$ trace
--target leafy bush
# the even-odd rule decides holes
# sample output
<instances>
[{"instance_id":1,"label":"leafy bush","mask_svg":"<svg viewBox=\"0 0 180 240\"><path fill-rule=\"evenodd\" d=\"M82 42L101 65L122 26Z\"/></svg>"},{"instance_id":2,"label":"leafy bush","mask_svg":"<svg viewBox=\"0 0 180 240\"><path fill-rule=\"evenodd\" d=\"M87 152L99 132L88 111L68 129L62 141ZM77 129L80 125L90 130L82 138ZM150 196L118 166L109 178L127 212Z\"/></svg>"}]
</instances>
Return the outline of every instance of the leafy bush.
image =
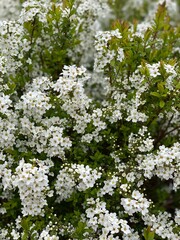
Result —
<instances>
[{"instance_id":1,"label":"leafy bush","mask_svg":"<svg viewBox=\"0 0 180 240\"><path fill-rule=\"evenodd\" d=\"M179 58L180 54L178 16L179 1L151 1L65 0L43 0L11 1L1 1L0 42L0 156L0 212L1 216L0 229L0 239L44 240L69 239L85 240L108 239L138 240L179 239L180 225L179 191L180 187L180 160L179 125L180 113L179 109L180 89L179 75L180 71Z\"/></svg>"}]
</instances>

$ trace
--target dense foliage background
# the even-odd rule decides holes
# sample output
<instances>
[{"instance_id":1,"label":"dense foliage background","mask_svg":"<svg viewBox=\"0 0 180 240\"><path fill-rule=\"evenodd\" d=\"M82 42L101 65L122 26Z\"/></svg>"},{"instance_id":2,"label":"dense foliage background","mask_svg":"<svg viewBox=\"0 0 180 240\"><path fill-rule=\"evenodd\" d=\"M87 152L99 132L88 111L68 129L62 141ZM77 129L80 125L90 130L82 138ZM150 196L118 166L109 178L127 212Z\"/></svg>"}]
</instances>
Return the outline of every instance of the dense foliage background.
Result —
<instances>
[{"instance_id":1,"label":"dense foliage background","mask_svg":"<svg viewBox=\"0 0 180 240\"><path fill-rule=\"evenodd\" d=\"M0 176L0 240L16 239L29 240L69 239L78 240L114 239L133 240L158 240L162 239L175 240L180 239L180 145L179 141L180 121L180 84L179 80L180 32L180 1L113 0L0 0Z\"/></svg>"}]
</instances>

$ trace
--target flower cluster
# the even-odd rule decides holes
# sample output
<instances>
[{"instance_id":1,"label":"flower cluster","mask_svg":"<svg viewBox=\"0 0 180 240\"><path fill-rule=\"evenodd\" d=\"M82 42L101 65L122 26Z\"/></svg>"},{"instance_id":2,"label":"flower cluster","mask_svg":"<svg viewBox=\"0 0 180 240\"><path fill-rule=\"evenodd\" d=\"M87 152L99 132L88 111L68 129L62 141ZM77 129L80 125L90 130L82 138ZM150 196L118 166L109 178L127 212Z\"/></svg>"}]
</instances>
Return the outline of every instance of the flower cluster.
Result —
<instances>
[{"instance_id":1,"label":"flower cluster","mask_svg":"<svg viewBox=\"0 0 180 240\"><path fill-rule=\"evenodd\" d=\"M139 212L143 215L146 215L148 213L148 209L150 205L150 202L145 198L143 196L139 191L135 190L132 193L132 198L121 198L121 203L125 210L125 212L126 212L130 215L135 214L133 213Z\"/></svg>"},{"instance_id":2,"label":"flower cluster","mask_svg":"<svg viewBox=\"0 0 180 240\"><path fill-rule=\"evenodd\" d=\"M43 208L47 205L46 196L51 193L50 192L48 193L49 189L48 178L47 176L48 172L48 167L40 163L40 167L33 166L33 164L29 163L25 163L23 159L19 162L19 166L16 169L15 173L12 177L12 183L14 187L18 187L20 197L22 206L23 206L22 211L23 216L30 215L34 216L43 214ZM33 158L34 165L37 161Z\"/></svg>"},{"instance_id":3,"label":"flower cluster","mask_svg":"<svg viewBox=\"0 0 180 240\"><path fill-rule=\"evenodd\" d=\"M122 38L122 37L119 31L118 30L114 30L112 31L108 31L104 32L99 31L96 35L95 47L96 51L97 51L95 60L94 67L97 72L99 72L103 71L104 67L114 58L116 54L114 50L108 49L108 41L115 37L119 39ZM124 49L119 48L117 57L118 61L122 61L124 57L123 50Z\"/></svg>"},{"instance_id":4,"label":"flower cluster","mask_svg":"<svg viewBox=\"0 0 180 240\"><path fill-rule=\"evenodd\" d=\"M94 170L87 166L77 164L73 164L69 166L63 166L62 170L60 170L56 181L55 188L58 195L58 201L66 200L67 199L71 196L74 191L84 191L88 189L93 187L95 185L97 178L98 180L101 176L101 172L98 172L95 168Z\"/></svg>"},{"instance_id":5,"label":"flower cluster","mask_svg":"<svg viewBox=\"0 0 180 240\"><path fill-rule=\"evenodd\" d=\"M117 176L113 176L112 178L105 181L104 182L104 186L100 189L99 196L102 196L106 194L112 195L114 192L114 187L115 189L118 181L118 177Z\"/></svg>"},{"instance_id":6,"label":"flower cluster","mask_svg":"<svg viewBox=\"0 0 180 240\"><path fill-rule=\"evenodd\" d=\"M84 1L80 0L78 0L74 2L77 13L76 18L78 21L78 23L76 27L76 31L79 36L80 41L79 45L77 45L73 51L69 51L69 55L74 59L76 59L76 60L80 58L80 64L86 66L86 67L90 67L90 66L89 62L93 61L94 55L95 50L93 46L94 44L94 38L97 32L97 31L102 30L102 22L106 23L107 25L110 19L111 19L112 11L109 5L107 0L88 0Z\"/></svg>"},{"instance_id":7,"label":"flower cluster","mask_svg":"<svg viewBox=\"0 0 180 240\"><path fill-rule=\"evenodd\" d=\"M158 235L162 237L162 239L170 239L174 240L178 238L178 233L174 233L173 228L173 221L171 219L171 215L166 212L164 213L159 213L157 217L154 215L147 215L143 217L146 224L152 227L152 231L153 229L156 233Z\"/></svg>"},{"instance_id":8,"label":"flower cluster","mask_svg":"<svg viewBox=\"0 0 180 240\"><path fill-rule=\"evenodd\" d=\"M174 190L177 190L180 183L180 176L179 172L180 172L179 166L180 152L180 147L179 143L175 143L171 148L167 148L164 146L160 146L159 150L157 154L158 155L150 154L146 155L145 159L141 159L141 156L138 160L140 169L143 169L144 175L144 176L148 178L152 178L155 175L159 177L161 179L167 179L165 180L172 179L173 181L173 186Z\"/></svg>"},{"instance_id":9,"label":"flower cluster","mask_svg":"<svg viewBox=\"0 0 180 240\"><path fill-rule=\"evenodd\" d=\"M86 212L86 218L87 226L92 228L95 232L98 232L98 226L100 225L102 226L101 233L99 236L99 239L119 239L118 237L114 237L114 234L118 233L120 229L125 235L131 233L131 229L126 221L122 219L118 219L116 213L110 213L106 208L106 203L99 200L101 199L97 198L96 200L92 199L87 199L87 204L91 206L92 207L87 208L85 212Z\"/></svg>"},{"instance_id":10,"label":"flower cluster","mask_svg":"<svg viewBox=\"0 0 180 240\"><path fill-rule=\"evenodd\" d=\"M0 19L2 20L13 19L18 17L20 6L20 2L19 0L15 0L13 1L10 0L6 1L1 1L0 4Z\"/></svg>"},{"instance_id":11,"label":"flower cluster","mask_svg":"<svg viewBox=\"0 0 180 240\"><path fill-rule=\"evenodd\" d=\"M180 92L179 76L180 68L179 27L178 0L156 0L152 1L142 0L111 0L0 0L0 175L0 239L5 240L29 239L36 240L56 240L60 239L85 240L151 240L158 239L175 240L180 238L180 220L179 199L180 177L180 126L179 122L180 116L179 106Z\"/></svg>"},{"instance_id":12,"label":"flower cluster","mask_svg":"<svg viewBox=\"0 0 180 240\"><path fill-rule=\"evenodd\" d=\"M151 134L147 134L148 136L149 137L145 138L145 133L147 133L147 129L144 125L141 129L140 128L138 134L131 133L129 136L129 142L128 146L131 152L137 151L137 150L141 152L148 152L152 150L154 146L153 145L153 140L150 135ZM146 139L143 139L144 138Z\"/></svg>"}]
</instances>

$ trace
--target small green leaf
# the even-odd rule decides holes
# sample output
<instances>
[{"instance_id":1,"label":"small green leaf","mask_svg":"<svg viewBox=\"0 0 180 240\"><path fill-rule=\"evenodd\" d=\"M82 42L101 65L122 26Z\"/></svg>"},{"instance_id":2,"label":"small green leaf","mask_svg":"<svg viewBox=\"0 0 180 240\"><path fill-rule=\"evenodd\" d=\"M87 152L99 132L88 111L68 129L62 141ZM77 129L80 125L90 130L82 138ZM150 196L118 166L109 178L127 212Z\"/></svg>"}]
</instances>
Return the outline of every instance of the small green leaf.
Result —
<instances>
[{"instance_id":1,"label":"small green leaf","mask_svg":"<svg viewBox=\"0 0 180 240\"><path fill-rule=\"evenodd\" d=\"M27 232L24 232L22 238L22 240L28 240L29 238L27 237L29 237Z\"/></svg>"},{"instance_id":2,"label":"small green leaf","mask_svg":"<svg viewBox=\"0 0 180 240\"><path fill-rule=\"evenodd\" d=\"M161 83L158 83L158 89L161 93L164 92L164 85L163 87L164 83L163 82L159 82Z\"/></svg>"},{"instance_id":3,"label":"small green leaf","mask_svg":"<svg viewBox=\"0 0 180 240\"><path fill-rule=\"evenodd\" d=\"M150 95L160 98L162 96L157 92L151 92Z\"/></svg>"},{"instance_id":4,"label":"small green leaf","mask_svg":"<svg viewBox=\"0 0 180 240\"><path fill-rule=\"evenodd\" d=\"M21 222L21 225L25 232L29 230L29 225L30 221L29 223L29 218L23 218Z\"/></svg>"},{"instance_id":5,"label":"small green leaf","mask_svg":"<svg viewBox=\"0 0 180 240\"><path fill-rule=\"evenodd\" d=\"M151 227L149 225L146 230L145 228L144 230L144 234L143 235L145 239L146 240L154 240L154 231L151 231Z\"/></svg>"},{"instance_id":6,"label":"small green leaf","mask_svg":"<svg viewBox=\"0 0 180 240\"><path fill-rule=\"evenodd\" d=\"M177 89L180 89L180 82L178 82L176 86Z\"/></svg>"},{"instance_id":7,"label":"small green leaf","mask_svg":"<svg viewBox=\"0 0 180 240\"><path fill-rule=\"evenodd\" d=\"M151 36L152 32L150 29L146 29L148 30L146 31L144 37L144 41L147 42Z\"/></svg>"},{"instance_id":8,"label":"small green leaf","mask_svg":"<svg viewBox=\"0 0 180 240\"><path fill-rule=\"evenodd\" d=\"M152 50L150 53L149 60L152 61L156 58L158 54L158 50L156 49Z\"/></svg>"},{"instance_id":9,"label":"small green leaf","mask_svg":"<svg viewBox=\"0 0 180 240\"><path fill-rule=\"evenodd\" d=\"M159 103L160 108L163 108L165 106L165 102L161 100Z\"/></svg>"}]
</instances>

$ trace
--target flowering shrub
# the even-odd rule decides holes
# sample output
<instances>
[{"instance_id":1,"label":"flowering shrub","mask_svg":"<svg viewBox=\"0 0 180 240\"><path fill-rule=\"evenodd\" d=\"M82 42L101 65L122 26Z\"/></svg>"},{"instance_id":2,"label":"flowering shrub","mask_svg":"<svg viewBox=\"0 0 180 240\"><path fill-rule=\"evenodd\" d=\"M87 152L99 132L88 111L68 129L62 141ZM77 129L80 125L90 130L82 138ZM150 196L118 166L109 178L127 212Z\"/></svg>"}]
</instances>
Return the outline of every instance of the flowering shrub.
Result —
<instances>
[{"instance_id":1,"label":"flowering shrub","mask_svg":"<svg viewBox=\"0 0 180 240\"><path fill-rule=\"evenodd\" d=\"M180 119L179 103L180 95L180 87L179 76L180 72L179 57L180 56L178 14L180 2L171 0L164 1L130 0L123 1L93 0L9 0L0 2L0 165L0 239L45 240L69 239L78 240L114 239L133 240L157 240L162 239L175 240L180 238L180 193L180 145L179 141Z\"/></svg>"}]
</instances>

